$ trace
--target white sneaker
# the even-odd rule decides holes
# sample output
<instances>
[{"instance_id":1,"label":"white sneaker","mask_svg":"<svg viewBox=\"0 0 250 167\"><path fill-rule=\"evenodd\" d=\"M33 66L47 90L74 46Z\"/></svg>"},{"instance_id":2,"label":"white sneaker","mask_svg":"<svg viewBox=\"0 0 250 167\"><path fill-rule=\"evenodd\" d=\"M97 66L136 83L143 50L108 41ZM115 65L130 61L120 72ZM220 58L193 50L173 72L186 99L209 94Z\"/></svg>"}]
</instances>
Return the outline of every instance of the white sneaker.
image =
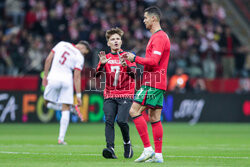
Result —
<instances>
[{"instance_id":1,"label":"white sneaker","mask_svg":"<svg viewBox=\"0 0 250 167\"><path fill-rule=\"evenodd\" d=\"M164 161L162 157L157 157L153 156L153 157L145 161L147 163L163 163Z\"/></svg>"},{"instance_id":2,"label":"white sneaker","mask_svg":"<svg viewBox=\"0 0 250 167\"><path fill-rule=\"evenodd\" d=\"M66 145L68 144L64 141L60 140L58 140L58 144L61 145Z\"/></svg>"},{"instance_id":3,"label":"white sneaker","mask_svg":"<svg viewBox=\"0 0 250 167\"><path fill-rule=\"evenodd\" d=\"M154 157L155 153L152 149L152 151L146 151L144 150L142 154L141 153L140 157L135 160L135 162L143 162L153 157Z\"/></svg>"}]
</instances>

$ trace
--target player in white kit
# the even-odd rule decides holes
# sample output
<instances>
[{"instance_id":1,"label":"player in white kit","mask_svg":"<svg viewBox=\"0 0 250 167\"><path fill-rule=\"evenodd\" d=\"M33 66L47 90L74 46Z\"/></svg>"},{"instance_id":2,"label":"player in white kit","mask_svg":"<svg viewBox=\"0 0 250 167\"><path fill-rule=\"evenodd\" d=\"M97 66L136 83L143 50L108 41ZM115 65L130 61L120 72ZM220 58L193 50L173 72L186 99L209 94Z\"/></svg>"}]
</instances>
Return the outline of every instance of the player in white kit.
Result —
<instances>
[{"instance_id":1,"label":"player in white kit","mask_svg":"<svg viewBox=\"0 0 250 167\"><path fill-rule=\"evenodd\" d=\"M83 68L84 60L84 56L90 51L88 42L84 41L80 41L75 45L64 41L60 41L52 50L46 59L44 69L44 77L42 83L45 88L44 94L45 104L48 108L53 108L56 104L60 104L61 108L62 114L60 122L60 127L58 140L58 144L67 144L64 139L67 129L69 123L70 115L70 108L73 103L73 96L74 92L73 81L74 83L76 92L77 100L77 104L78 106L82 104L81 95L81 71Z\"/></svg>"}]
</instances>

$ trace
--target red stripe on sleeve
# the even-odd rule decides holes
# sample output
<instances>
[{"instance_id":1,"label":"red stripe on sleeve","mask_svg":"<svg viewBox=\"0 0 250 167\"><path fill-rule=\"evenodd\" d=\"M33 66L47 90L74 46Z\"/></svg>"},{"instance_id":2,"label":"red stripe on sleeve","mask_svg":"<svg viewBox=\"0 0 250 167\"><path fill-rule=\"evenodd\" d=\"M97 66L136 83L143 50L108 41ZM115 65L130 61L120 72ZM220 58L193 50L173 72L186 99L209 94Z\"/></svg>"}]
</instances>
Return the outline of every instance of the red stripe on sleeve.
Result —
<instances>
[{"instance_id":1,"label":"red stripe on sleeve","mask_svg":"<svg viewBox=\"0 0 250 167\"><path fill-rule=\"evenodd\" d=\"M74 68L74 70L77 70L82 71L82 70L78 68Z\"/></svg>"}]
</instances>

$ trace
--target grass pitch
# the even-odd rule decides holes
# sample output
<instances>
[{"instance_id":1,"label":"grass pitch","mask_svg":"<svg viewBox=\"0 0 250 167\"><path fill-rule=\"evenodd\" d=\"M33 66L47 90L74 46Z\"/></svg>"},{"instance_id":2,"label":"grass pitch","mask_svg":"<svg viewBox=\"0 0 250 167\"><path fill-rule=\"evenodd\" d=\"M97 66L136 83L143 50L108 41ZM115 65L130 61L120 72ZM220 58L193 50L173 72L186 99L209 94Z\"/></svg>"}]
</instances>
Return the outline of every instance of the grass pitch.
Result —
<instances>
[{"instance_id":1,"label":"grass pitch","mask_svg":"<svg viewBox=\"0 0 250 167\"><path fill-rule=\"evenodd\" d=\"M116 130L115 151L119 159L113 160L108 160L103 158L101 154L102 150L105 146L104 129L104 123L94 124L76 124L70 123L66 138L68 145L65 146L57 145L57 137L59 128L59 124L0 124L0 167L7 167L9 166L34 167L42 166L47 167L58 167L69 166L73 167L80 166L112 167L119 166L147 166L186 166L235 166L239 167L244 166L250 166L250 124L198 124L194 126L176 123L163 124L164 132L163 146L164 160L163 164L134 163L133 160L137 158L141 153L143 149L142 143L136 130L134 124L130 124L130 133L134 151L134 157L131 159L125 159L123 156L123 146L121 134L118 125L115 126ZM148 123L151 144L153 144L151 127Z\"/></svg>"}]
</instances>

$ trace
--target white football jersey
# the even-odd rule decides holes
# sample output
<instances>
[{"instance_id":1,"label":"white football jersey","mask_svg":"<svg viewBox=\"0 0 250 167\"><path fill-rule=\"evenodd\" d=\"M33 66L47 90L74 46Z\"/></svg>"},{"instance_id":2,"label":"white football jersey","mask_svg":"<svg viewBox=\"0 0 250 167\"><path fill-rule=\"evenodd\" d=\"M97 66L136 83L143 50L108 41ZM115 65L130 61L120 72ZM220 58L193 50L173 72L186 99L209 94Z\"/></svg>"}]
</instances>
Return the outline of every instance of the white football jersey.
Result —
<instances>
[{"instance_id":1,"label":"white football jersey","mask_svg":"<svg viewBox=\"0 0 250 167\"><path fill-rule=\"evenodd\" d=\"M68 42L60 41L52 50L53 53L54 51L54 56L52 64L48 77L48 79L53 79L59 80L68 81L72 82L73 76L73 70L76 69L81 70L83 69L84 59L84 58L80 51L72 44Z\"/></svg>"}]
</instances>

